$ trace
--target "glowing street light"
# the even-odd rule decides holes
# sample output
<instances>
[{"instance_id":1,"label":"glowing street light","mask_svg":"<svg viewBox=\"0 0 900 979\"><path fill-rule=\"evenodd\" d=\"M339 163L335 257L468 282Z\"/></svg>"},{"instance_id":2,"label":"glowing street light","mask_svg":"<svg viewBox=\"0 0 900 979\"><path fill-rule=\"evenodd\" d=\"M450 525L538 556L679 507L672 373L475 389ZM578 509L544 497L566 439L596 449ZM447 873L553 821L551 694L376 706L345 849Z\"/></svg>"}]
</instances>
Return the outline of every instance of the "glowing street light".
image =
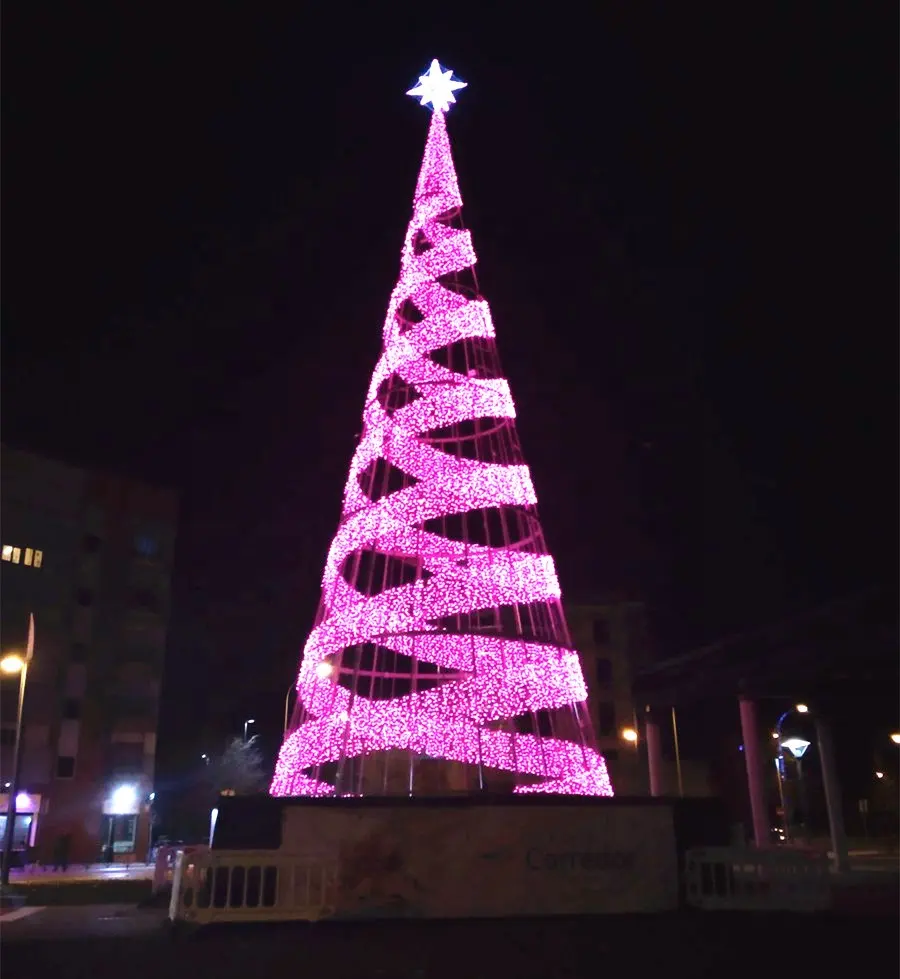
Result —
<instances>
[{"instance_id":1,"label":"glowing street light","mask_svg":"<svg viewBox=\"0 0 900 979\"><path fill-rule=\"evenodd\" d=\"M809 709L807 705L803 703L799 703L795 705L795 709L798 713L805 714L809 712Z\"/></svg>"},{"instance_id":2,"label":"glowing street light","mask_svg":"<svg viewBox=\"0 0 900 979\"><path fill-rule=\"evenodd\" d=\"M637 743L638 739L638 734L636 730L632 728L626 728L621 731L622 740L632 743Z\"/></svg>"},{"instance_id":3,"label":"glowing street light","mask_svg":"<svg viewBox=\"0 0 900 979\"><path fill-rule=\"evenodd\" d=\"M800 760L810 746L810 742L800 738L795 737L786 739L782 741L780 746L782 750L788 750L792 754L794 758Z\"/></svg>"},{"instance_id":4,"label":"glowing street light","mask_svg":"<svg viewBox=\"0 0 900 979\"><path fill-rule=\"evenodd\" d=\"M896 745L900 745L900 733L892 733L890 736L890 740Z\"/></svg>"},{"instance_id":5,"label":"glowing street light","mask_svg":"<svg viewBox=\"0 0 900 979\"><path fill-rule=\"evenodd\" d=\"M110 797L109 808L109 814L113 816L120 815L131 815L135 812L137 804L138 796L137 788L133 785L119 785L112 793Z\"/></svg>"},{"instance_id":6,"label":"glowing street light","mask_svg":"<svg viewBox=\"0 0 900 979\"><path fill-rule=\"evenodd\" d=\"M886 776L884 776L884 772L879 771L875 771L875 775L877 779L882 779Z\"/></svg>"},{"instance_id":7,"label":"glowing street light","mask_svg":"<svg viewBox=\"0 0 900 979\"><path fill-rule=\"evenodd\" d=\"M243 730L243 739L246 743L248 739L248 730L249 726L256 723L255 719L249 719L245 720Z\"/></svg>"},{"instance_id":8,"label":"glowing street light","mask_svg":"<svg viewBox=\"0 0 900 979\"><path fill-rule=\"evenodd\" d=\"M9 654L0 659L0 669L4 674L11 675L19 674L25 669L26 663L25 659L20 654Z\"/></svg>"}]
</instances>

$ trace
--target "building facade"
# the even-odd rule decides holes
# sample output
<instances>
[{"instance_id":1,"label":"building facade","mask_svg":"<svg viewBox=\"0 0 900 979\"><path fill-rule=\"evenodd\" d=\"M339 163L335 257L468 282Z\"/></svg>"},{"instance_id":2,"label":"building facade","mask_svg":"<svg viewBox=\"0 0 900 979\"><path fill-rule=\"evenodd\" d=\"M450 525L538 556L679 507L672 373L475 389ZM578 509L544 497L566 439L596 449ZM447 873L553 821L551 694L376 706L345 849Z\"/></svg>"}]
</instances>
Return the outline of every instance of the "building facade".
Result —
<instances>
[{"instance_id":1,"label":"building facade","mask_svg":"<svg viewBox=\"0 0 900 979\"><path fill-rule=\"evenodd\" d=\"M14 847L28 847L34 860L52 864L63 840L71 863L146 859L151 825L150 801L154 773L158 704L164 659L178 500L173 492L115 476L76 469L51 460L3 447L0 457L0 534L2 538L0 629L1 653L25 652L29 613L35 616L35 643L25 691L22 752ZM5 830L17 711L18 677L3 677L0 686L0 829Z\"/></svg>"},{"instance_id":2,"label":"building facade","mask_svg":"<svg viewBox=\"0 0 900 979\"><path fill-rule=\"evenodd\" d=\"M648 761L645 742L644 703L635 700L633 689L635 677L654 662L654 656L645 606L640 602L615 596L593 603L566 603L566 613L574 644L581 656L589 694L589 706L599 748L606 759L616 795L649 795ZM697 760L680 757L675 742L675 714L663 722L662 751L660 778L662 794L670 796L708 797L715 794L708 765ZM629 741L623 734L633 732L638 738Z\"/></svg>"},{"instance_id":3,"label":"building facade","mask_svg":"<svg viewBox=\"0 0 900 979\"><path fill-rule=\"evenodd\" d=\"M639 741L627 741L622 732L640 730L637 712L632 694L632 681L635 674L650 662L651 653L645 606L641 603L617 597L593 603L566 603L566 613L574 646L580 652L589 696L589 706L599 749L606 759L616 795L645 795L649 792L645 758Z\"/></svg>"}]
</instances>

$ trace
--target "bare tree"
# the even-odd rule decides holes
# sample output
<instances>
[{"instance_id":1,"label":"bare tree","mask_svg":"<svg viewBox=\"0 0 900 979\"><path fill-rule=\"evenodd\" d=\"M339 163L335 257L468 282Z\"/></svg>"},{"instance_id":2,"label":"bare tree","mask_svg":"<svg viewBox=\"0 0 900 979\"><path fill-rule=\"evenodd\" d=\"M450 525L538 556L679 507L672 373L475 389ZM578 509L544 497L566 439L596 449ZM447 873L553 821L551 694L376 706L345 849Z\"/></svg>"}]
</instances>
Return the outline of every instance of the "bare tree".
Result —
<instances>
[{"instance_id":1,"label":"bare tree","mask_svg":"<svg viewBox=\"0 0 900 979\"><path fill-rule=\"evenodd\" d=\"M257 740L255 736L246 741L239 737L232 738L220 756L212 760L208 768L209 778L217 795L223 793L239 795L251 794L265 790L268 783L268 777L264 768L262 756L256 744Z\"/></svg>"}]
</instances>

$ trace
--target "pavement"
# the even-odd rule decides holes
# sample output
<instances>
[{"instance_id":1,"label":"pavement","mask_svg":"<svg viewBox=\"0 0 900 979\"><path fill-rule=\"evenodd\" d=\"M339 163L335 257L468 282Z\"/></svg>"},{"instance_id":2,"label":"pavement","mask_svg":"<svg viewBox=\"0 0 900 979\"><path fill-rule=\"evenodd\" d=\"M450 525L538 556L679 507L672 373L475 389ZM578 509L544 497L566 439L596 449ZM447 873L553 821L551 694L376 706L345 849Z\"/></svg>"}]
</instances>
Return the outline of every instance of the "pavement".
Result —
<instances>
[{"instance_id":1,"label":"pavement","mask_svg":"<svg viewBox=\"0 0 900 979\"><path fill-rule=\"evenodd\" d=\"M10 884L52 884L102 881L107 880L148 880L153 878L154 868L152 864L134 863L136 864L110 864L72 865L65 871L55 871L50 868L30 866L24 869L13 869L10 873Z\"/></svg>"}]
</instances>

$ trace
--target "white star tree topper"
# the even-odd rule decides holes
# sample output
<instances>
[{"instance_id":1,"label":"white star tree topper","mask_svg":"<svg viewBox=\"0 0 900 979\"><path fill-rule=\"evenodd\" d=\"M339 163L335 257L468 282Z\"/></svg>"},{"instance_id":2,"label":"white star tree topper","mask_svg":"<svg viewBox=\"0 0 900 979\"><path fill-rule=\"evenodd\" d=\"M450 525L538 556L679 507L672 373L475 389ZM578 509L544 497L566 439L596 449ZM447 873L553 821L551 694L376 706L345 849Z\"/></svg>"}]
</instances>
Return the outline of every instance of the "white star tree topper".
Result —
<instances>
[{"instance_id":1,"label":"white star tree topper","mask_svg":"<svg viewBox=\"0 0 900 979\"><path fill-rule=\"evenodd\" d=\"M435 58L431 64L427 73L419 77L417 86L410 90L405 94L420 98L420 105L426 105L430 103L433 109L447 112L451 104L457 102L453 92L466 87L467 83L452 79L453 74L452 70L444 70Z\"/></svg>"}]
</instances>

